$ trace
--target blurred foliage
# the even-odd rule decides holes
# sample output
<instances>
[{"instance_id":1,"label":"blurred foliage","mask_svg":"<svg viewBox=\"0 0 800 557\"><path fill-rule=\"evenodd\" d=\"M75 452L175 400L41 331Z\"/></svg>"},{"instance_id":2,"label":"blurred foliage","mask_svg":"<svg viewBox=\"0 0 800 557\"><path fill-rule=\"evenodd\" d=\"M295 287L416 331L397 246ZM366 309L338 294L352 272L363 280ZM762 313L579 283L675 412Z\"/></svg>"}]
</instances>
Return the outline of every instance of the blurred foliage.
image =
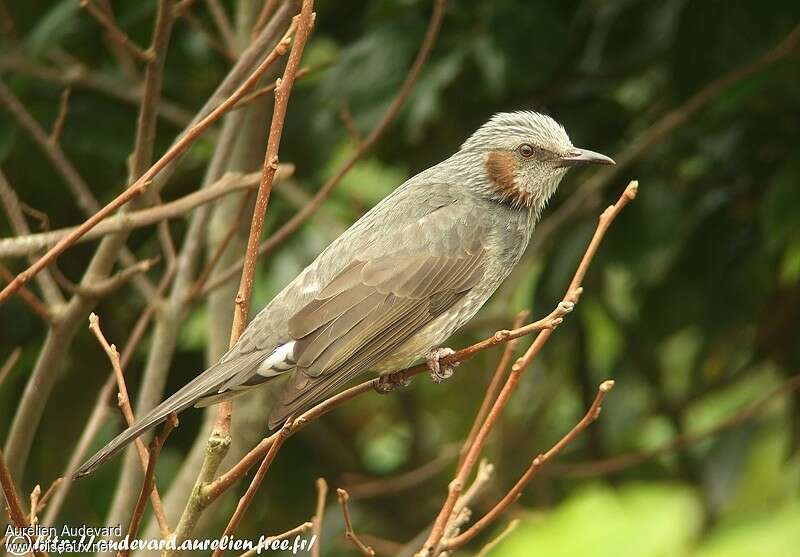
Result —
<instances>
[{"instance_id":1,"label":"blurred foliage","mask_svg":"<svg viewBox=\"0 0 800 557\"><path fill-rule=\"evenodd\" d=\"M641 181L640 196L617 220L586 278L584 298L526 375L485 454L497 466L494 483L473 509L478 517L506 491L538 452L550 446L580 418L603 378L617 379L600 420L559 458L564 462L584 462L654 448L731 416L800 371L800 67L797 53L730 86L656 144L601 193L600 208L616 198L629 178ZM673 109L719 77L762 56L800 23L800 3L795 1L649 0L450 0L437 47L399 118L376 148L353 169L314 218L260 265L253 307L261 307L343 229L406 178L444 158L494 112L517 109L545 110L564 124L575 143L618 158ZM523 521L493 555L800 556L800 394L778 396L750 420L689 446L597 478L543 475L526 491L512 512ZM324 475L334 487L363 477L390 476L417 468L465 437L497 357L495 350L461 366L455 377L440 387L421 380L393 397L365 396L327 416L286 445L240 531L242 536L281 531L307 519L314 507L314 478ZM281 157L298 165L291 196L278 187L270 204L267 232L286 221L355 148L339 114L345 102L362 136L378 123L402 81L424 34L432 3L423 0L319 1L317 23L305 61L326 66L298 83L291 100ZM523 266L451 345L458 347L508 325L516 311L528 307L541 316L558 301L592 232L598 210L590 207L569 219L544 242L533 241ZM137 108L88 88L74 87L61 144L100 200L110 200L124 183ZM109 366L87 330L77 336L37 437L24 487L46 482L60 474ZM68 54L105 79L130 86L94 22L71 0L44 3L6 1L27 59L56 67ZM79 223L81 216L63 183L25 133L3 112L0 116L0 164L24 202L48 214L52 228ZM357 530L394 540L410 541L432 518L444 498L453 463L412 489L352 503ZM193 113L224 75L230 64L184 21L179 21L168 53L164 97ZM0 311L0 360L17 345L25 347L21 361L0 388L0 439L4 436L44 336L40 322L17 298ZM120 464L115 463L74 487L62 518L71 522L102 523ZM208 315L200 303L185 322L167 388L171 392L202 368ZM61 86L15 70L1 75L46 129L56 117ZM196 144L163 194L168 200L195 189L216 145L214 133ZM169 484L194 436L200 412L187 411L159 461L159 483ZM142 302L132 293L100 305L107 337L121 344L137 316ZM119 23L140 44L148 44L154 1L112 3ZM341 519L332 505L323 532L325 553L350 554L341 536ZM591 175L592 170L570 174L543 218L548 219ZM58 260L69 278L79 277L93 250L83 244ZM129 244L143 258L160 252L154 233L141 230ZM130 389L133 393L149 347L145 341L130 366ZM179 128L161 119L156 150L163 151ZM214 24L201 2L191 8L210 30ZM108 440L119 426L109 422L94 446ZM182 241L185 219L170 223L177 242ZM219 510L212 532L219 532L226 514ZM0 235L11 234L6 219L0 219ZM0 59L13 51L4 38ZM491 532L478 538L474 550L490 539Z\"/></svg>"}]
</instances>

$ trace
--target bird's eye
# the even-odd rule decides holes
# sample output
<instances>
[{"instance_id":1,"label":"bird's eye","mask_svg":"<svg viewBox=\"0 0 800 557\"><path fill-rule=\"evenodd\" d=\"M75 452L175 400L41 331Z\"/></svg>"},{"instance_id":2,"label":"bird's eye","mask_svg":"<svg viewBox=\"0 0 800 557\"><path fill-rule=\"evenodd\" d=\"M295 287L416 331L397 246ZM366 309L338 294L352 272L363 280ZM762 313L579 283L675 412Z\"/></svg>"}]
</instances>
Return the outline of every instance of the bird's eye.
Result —
<instances>
[{"instance_id":1,"label":"bird's eye","mask_svg":"<svg viewBox=\"0 0 800 557\"><path fill-rule=\"evenodd\" d=\"M518 147L518 151L522 157L526 158L530 158L534 154L534 150L533 146L527 143L523 143Z\"/></svg>"}]
</instances>

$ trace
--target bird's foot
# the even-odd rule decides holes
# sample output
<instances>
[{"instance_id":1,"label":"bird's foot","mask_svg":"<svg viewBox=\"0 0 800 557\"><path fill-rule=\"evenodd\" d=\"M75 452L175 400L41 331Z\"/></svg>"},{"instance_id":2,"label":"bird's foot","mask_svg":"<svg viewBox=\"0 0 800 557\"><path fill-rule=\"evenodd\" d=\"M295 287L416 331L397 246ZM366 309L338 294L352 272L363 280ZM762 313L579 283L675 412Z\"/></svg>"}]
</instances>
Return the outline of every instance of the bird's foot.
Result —
<instances>
[{"instance_id":1,"label":"bird's foot","mask_svg":"<svg viewBox=\"0 0 800 557\"><path fill-rule=\"evenodd\" d=\"M439 383L449 378L453 375L455 367L461 363L447 364L441 362L442 358L449 356L455 353L452 349L444 347L439 347L431 350L426 356L427 366L430 372L430 376L434 383Z\"/></svg>"},{"instance_id":2,"label":"bird's foot","mask_svg":"<svg viewBox=\"0 0 800 557\"><path fill-rule=\"evenodd\" d=\"M378 394L387 394L399 388L406 387L410 384L411 380L406 378L403 373L390 373L379 377L373 388Z\"/></svg>"}]
</instances>

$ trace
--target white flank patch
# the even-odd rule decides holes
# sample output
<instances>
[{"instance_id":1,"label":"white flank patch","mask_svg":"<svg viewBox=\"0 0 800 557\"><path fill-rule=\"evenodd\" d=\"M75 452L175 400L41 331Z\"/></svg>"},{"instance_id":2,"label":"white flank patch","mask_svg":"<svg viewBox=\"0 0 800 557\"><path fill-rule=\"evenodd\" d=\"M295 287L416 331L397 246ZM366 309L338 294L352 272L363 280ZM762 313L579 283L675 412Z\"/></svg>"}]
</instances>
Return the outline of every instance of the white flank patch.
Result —
<instances>
[{"instance_id":1,"label":"white flank patch","mask_svg":"<svg viewBox=\"0 0 800 557\"><path fill-rule=\"evenodd\" d=\"M291 341L276 348L261 364L256 371L259 375L266 377L273 377L281 374L294 366L294 363L286 360L291 360L295 342Z\"/></svg>"}]
</instances>

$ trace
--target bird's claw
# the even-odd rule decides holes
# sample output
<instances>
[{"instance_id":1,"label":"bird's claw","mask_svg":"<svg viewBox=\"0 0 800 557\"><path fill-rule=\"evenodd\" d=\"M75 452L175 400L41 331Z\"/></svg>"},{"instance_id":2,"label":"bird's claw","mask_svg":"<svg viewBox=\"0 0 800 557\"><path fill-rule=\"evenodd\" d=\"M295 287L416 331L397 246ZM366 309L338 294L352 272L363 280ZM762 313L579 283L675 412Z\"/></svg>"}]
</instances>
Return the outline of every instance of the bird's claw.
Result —
<instances>
[{"instance_id":1,"label":"bird's claw","mask_svg":"<svg viewBox=\"0 0 800 557\"><path fill-rule=\"evenodd\" d=\"M387 394L399 388L405 387L409 385L411 381L401 374L396 375L394 374L387 374L378 378L373 387L376 392L380 394Z\"/></svg>"},{"instance_id":2,"label":"bird's claw","mask_svg":"<svg viewBox=\"0 0 800 557\"><path fill-rule=\"evenodd\" d=\"M441 359L455 353L453 349L443 347L430 350L426 357L427 366L430 372L430 376L434 383L439 383L449 378L454 374L454 368L461 362L456 362L453 364L442 364Z\"/></svg>"}]
</instances>

